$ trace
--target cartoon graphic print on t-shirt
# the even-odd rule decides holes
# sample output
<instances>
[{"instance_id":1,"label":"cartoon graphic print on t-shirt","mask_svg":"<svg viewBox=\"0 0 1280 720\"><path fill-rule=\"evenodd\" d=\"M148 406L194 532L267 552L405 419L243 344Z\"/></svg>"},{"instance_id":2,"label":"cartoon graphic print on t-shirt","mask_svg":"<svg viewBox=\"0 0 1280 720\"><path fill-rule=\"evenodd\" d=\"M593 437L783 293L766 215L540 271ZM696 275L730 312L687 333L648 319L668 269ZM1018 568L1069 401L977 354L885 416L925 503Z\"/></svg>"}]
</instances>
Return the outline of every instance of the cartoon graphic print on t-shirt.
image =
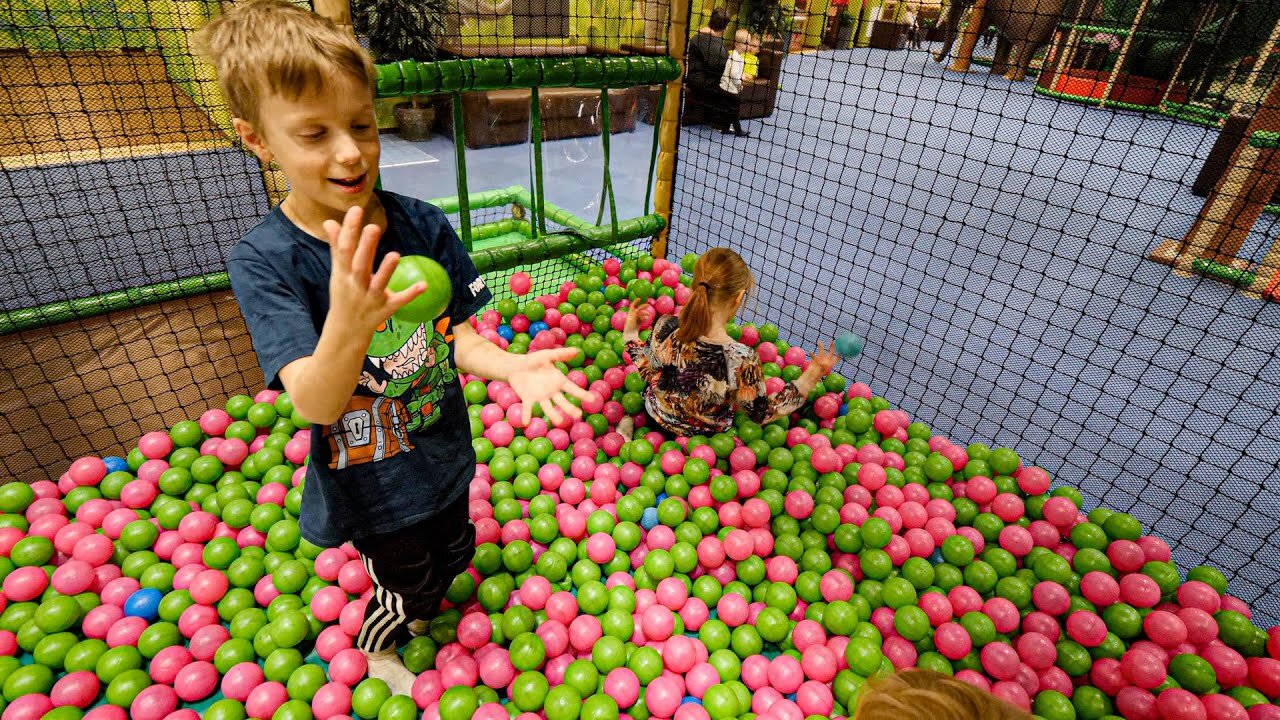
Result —
<instances>
[{"instance_id":1,"label":"cartoon graphic print on t-shirt","mask_svg":"<svg viewBox=\"0 0 1280 720\"><path fill-rule=\"evenodd\" d=\"M376 331L370 344L356 391L342 416L325 430L331 451L330 468L337 469L382 460L414 449L408 433L422 430L436 422L440 415L439 401L444 397L447 384L457 378L457 372L450 361L450 317L439 318L434 325L406 323L392 316Z\"/></svg>"}]
</instances>

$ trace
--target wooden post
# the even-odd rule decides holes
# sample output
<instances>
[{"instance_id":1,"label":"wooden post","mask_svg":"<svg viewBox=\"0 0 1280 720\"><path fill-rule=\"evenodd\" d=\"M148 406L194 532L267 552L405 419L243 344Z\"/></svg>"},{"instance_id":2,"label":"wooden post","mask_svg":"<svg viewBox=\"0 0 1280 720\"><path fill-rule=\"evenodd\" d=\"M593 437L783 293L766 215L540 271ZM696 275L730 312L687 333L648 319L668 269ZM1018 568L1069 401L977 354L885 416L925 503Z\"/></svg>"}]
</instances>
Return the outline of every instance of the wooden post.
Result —
<instances>
[{"instance_id":1,"label":"wooden post","mask_svg":"<svg viewBox=\"0 0 1280 720\"><path fill-rule=\"evenodd\" d=\"M1196 221L1181 241L1168 240L1151 253L1151 259L1173 265L1179 273L1189 275L1197 258L1239 268L1239 262L1235 256L1280 184L1280 149L1250 143L1255 134L1280 131L1280 82L1275 82L1248 127L1228 166L1204 204ZM1254 293L1261 293L1274 274L1276 258L1272 258L1263 273L1259 273L1251 289Z\"/></svg>"},{"instance_id":2,"label":"wooden post","mask_svg":"<svg viewBox=\"0 0 1280 720\"><path fill-rule=\"evenodd\" d=\"M1140 24L1150 4L1149 0L1142 0L1128 34L1123 42L1119 52L1119 56L1106 85L1098 107L1105 107L1115 83L1122 70Z\"/></svg>"},{"instance_id":3,"label":"wooden post","mask_svg":"<svg viewBox=\"0 0 1280 720\"><path fill-rule=\"evenodd\" d=\"M970 12L970 18L961 37L961 43L954 60L948 69L957 72L968 72L971 65L973 53L979 37L985 29L983 22L985 12L986 0L976 0ZM952 0L958 2L961 0Z\"/></svg>"},{"instance_id":4,"label":"wooden post","mask_svg":"<svg viewBox=\"0 0 1280 720\"><path fill-rule=\"evenodd\" d=\"M664 227L654 239L651 253L656 257L666 257L671 222L675 172L680 131L680 118L683 78L683 71L680 76L667 83L660 132L660 148L656 174L655 211L662 216L665 222ZM690 0L673 0L670 9L670 25L668 29L668 52L683 68L688 38L688 27Z\"/></svg>"},{"instance_id":5,"label":"wooden post","mask_svg":"<svg viewBox=\"0 0 1280 720\"><path fill-rule=\"evenodd\" d=\"M313 0L314 11L319 15L330 19L336 24L354 35L354 30L352 22L351 8L349 0Z\"/></svg>"},{"instance_id":6,"label":"wooden post","mask_svg":"<svg viewBox=\"0 0 1280 720\"><path fill-rule=\"evenodd\" d=\"M1210 3L1199 11L1193 24L1193 29L1169 79L1160 101L1157 105L1163 109L1181 74L1187 59L1195 43L1196 37L1207 20L1215 14L1217 7L1217 3Z\"/></svg>"},{"instance_id":7,"label":"wooden post","mask_svg":"<svg viewBox=\"0 0 1280 720\"><path fill-rule=\"evenodd\" d=\"M1237 114L1241 106L1253 92L1266 64L1277 44L1280 44L1280 22L1277 23L1269 39L1258 55L1249 78L1244 87L1237 93L1232 105L1231 114Z\"/></svg>"}]
</instances>

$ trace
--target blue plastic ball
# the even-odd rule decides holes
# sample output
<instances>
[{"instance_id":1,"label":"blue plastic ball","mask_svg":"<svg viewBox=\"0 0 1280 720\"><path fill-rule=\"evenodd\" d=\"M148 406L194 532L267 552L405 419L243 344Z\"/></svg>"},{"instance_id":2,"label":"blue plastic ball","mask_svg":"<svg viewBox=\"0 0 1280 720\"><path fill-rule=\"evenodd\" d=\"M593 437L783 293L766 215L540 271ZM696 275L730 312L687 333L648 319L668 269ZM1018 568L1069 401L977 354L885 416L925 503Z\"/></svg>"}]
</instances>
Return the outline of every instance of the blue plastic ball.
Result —
<instances>
[{"instance_id":1,"label":"blue plastic ball","mask_svg":"<svg viewBox=\"0 0 1280 720\"><path fill-rule=\"evenodd\" d=\"M528 330L528 334L532 337L535 337L538 333L549 330L549 325L543 321L537 321L531 323Z\"/></svg>"},{"instance_id":2,"label":"blue plastic ball","mask_svg":"<svg viewBox=\"0 0 1280 720\"><path fill-rule=\"evenodd\" d=\"M108 473L123 471L127 471L129 467L127 459L115 456L103 457L103 461L106 467Z\"/></svg>"},{"instance_id":3,"label":"blue plastic ball","mask_svg":"<svg viewBox=\"0 0 1280 720\"><path fill-rule=\"evenodd\" d=\"M649 530L656 526L659 522L657 510L656 508L651 507L643 510L640 524L645 530Z\"/></svg>"},{"instance_id":4,"label":"blue plastic ball","mask_svg":"<svg viewBox=\"0 0 1280 720\"><path fill-rule=\"evenodd\" d=\"M859 336L851 332L848 332L843 334L836 339L836 345L837 351L842 357L849 358L857 356L863 350L864 344L864 340Z\"/></svg>"},{"instance_id":5,"label":"blue plastic ball","mask_svg":"<svg viewBox=\"0 0 1280 720\"><path fill-rule=\"evenodd\" d=\"M499 326L497 330L498 335L507 341L511 341L514 337L515 333L510 326L504 324Z\"/></svg>"},{"instance_id":6,"label":"blue plastic ball","mask_svg":"<svg viewBox=\"0 0 1280 720\"><path fill-rule=\"evenodd\" d=\"M154 620L158 615L158 606L164 595L158 590L153 588L142 588L131 594L127 599L124 606L124 612L126 616L140 617L148 621Z\"/></svg>"}]
</instances>

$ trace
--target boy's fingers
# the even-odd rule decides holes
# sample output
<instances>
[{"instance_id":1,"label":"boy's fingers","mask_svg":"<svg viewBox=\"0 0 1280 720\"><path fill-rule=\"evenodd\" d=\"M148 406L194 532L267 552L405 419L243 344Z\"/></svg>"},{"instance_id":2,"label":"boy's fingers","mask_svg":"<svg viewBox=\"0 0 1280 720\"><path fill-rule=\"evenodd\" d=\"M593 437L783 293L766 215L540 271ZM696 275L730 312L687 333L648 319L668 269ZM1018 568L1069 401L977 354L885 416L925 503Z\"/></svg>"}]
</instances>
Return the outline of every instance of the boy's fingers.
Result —
<instances>
[{"instance_id":1,"label":"boy's fingers","mask_svg":"<svg viewBox=\"0 0 1280 720\"><path fill-rule=\"evenodd\" d=\"M427 290L425 282L420 282L402 291L389 295L387 299L387 307L394 313Z\"/></svg>"},{"instance_id":2,"label":"boy's fingers","mask_svg":"<svg viewBox=\"0 0 1280 720\"><path fill-rule=\"evenodd\" d=\"M550 401L543 401L539 403L542 408L544 414L553 426L559 424L563 417L559 410L558 411Z\"/></svg>"},{"instance_id":3,"label":"boy's fingers","mask_svg":"<svg viewBox=\"0 0 1280 720\"><path fill-rule=\"evenodd\" d=\"M372 292L383 292L386 288L398 264L400 257L399 253L391 252L385 256L376 273L371 279L369 287Z\"/></svg>"},{"instance_id":4,"label":"boy's fingers","mask_svg":"<svg viewBox=\"0 0 1280 720\"><path fill-rule=\"evenodd\" d=\"M582 410L570 402L563 393L556 393L552 398L553 402L571 417L576 419L582 417Z\"/></svg>"},{"instance_id":5,"label":"boy's fingers","mask_svg":"<svg viewBox=\"0 0 1280 720\"><path fill-rule=\"evenodd\" d=\"M374 224L364 225L360 232L357 244L352 257L351 269L362 277L368 277L372 272L378 243L382 230Z\"/></svg>"},{"instance_id":6,"label":"boy's fingers","mask_svg":"<svg viewBox=\"0 0 1280 720\"><path fill-rule=\"evenodd\" d=\"M321 224L324 230L331 246L336 246L341 230L341 224L331 219L327 219Z\"/></svg>"},{"instance_id":7,"label":"boy's fingers","mask_svg":"<svg viewBox=\"0 0 1280 720\"><path fill-rule=\"evenodd\" d=\"M331 252L335 266L345 270L349 269L359 236L360 221L362 216L362 210L357 206L349 209L345 215L337 235L336 241L331 244Z\"/></svg>"},{"instance_id":8,"label":"boy's fingers","mask_svg":"<svg viewBox=\"0 0 1280 720\"><path fill-rule=\"evenodd\" d=\"M580 387L572 381L566 378L563 386L563 390L583 401L589 400L595 397L594 393Z\"/></svg>"}]
</instances>

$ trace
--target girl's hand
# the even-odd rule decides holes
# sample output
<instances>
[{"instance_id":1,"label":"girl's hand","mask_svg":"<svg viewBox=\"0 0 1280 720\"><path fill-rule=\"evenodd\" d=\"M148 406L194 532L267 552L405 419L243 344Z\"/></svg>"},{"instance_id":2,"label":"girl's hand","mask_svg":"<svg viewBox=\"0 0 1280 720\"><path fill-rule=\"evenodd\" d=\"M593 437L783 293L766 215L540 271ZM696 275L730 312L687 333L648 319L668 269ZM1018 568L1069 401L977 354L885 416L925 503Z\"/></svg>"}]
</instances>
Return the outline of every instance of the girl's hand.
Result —
<instances>
[{"instance_id":1,"label":"girl's hand","mask_svg":"<svg viewBox=\"0 0 1280 720\"><path fill-rule=\"evenodd\" d=\"M819 342L817 351L814 355L811 360L810 368L813 369L819 379L831 373L835 365L839 358L834 351L834 342L824 348L823 344Z\"/></svg>"},{"instance_id":2,"label":"girl's hand","mask_svg":"<svg viewBox=\"0 0 1280 720\"><path fill-rule=\"evenodd\" d=\"M649 301L645 299L632 304L629 308L624 329L624 335L637 335L639 331L639 326L649 318L652 314L652 310L649 305Z\"/></svg>"}]
</instances>

